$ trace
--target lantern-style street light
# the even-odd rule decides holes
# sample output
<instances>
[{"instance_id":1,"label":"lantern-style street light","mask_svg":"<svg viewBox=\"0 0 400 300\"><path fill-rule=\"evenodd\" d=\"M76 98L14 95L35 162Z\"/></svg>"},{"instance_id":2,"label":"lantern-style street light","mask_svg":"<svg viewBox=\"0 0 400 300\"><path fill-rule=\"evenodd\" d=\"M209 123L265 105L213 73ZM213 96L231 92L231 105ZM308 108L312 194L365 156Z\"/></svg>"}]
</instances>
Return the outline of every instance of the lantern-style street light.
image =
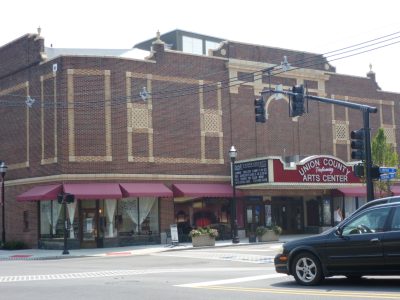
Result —
<instances>
[{"instance_id":1,"label":"lantern-style street light","mask_svg":"<svg viewBox=\"0 0 400 300\"><path fill-rule=\"evenodd\" d=\"M235 162L237 155L237 151L235 147L236 146L231 146L229 153L232 165L231 166L231 170L232 184L233 192L231 204L231 223L232 239L232 243L236 244L240 242L238 235L237 213L236 200L236 192L235 171Z\"/></svg>"}]
</instances>

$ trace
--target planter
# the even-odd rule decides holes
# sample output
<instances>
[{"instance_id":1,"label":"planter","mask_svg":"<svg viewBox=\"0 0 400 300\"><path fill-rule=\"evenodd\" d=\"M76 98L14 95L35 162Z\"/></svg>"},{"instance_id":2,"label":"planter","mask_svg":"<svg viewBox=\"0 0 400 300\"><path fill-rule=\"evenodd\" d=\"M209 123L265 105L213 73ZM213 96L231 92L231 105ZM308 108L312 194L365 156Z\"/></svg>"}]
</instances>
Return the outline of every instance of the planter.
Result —
<instances>
[{"instance_id":1,"label":"planter","mask_svg":"<svg viewBox=\"0 0 400 300\"><path fill-rule=\"evenodd\" d=\"M259 236L258 237L258 241L261 242L278 241L279 239L279 235L277 234L272 230L267 230L263 235Z\"/></svg>"},{"instance_id":2,"label":"planter","mask_svg":"<svg viewBox=\"0 0 400 300\"><path fill-rule=\"evenodd\" d=\"M211 237L207 234L202 234L204 235L194 236L192 238L192 243L193 247L214 246L215 246L215 238L213 237Z\"/></svg>"}]
</instances>

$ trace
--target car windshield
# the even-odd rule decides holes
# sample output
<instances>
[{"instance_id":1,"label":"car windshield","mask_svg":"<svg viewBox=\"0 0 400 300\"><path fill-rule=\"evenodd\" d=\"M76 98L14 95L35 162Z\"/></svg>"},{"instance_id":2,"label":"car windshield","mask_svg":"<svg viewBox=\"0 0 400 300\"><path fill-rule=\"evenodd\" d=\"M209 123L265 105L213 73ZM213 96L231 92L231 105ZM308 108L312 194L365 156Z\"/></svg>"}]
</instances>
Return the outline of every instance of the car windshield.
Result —
<instances>
[{"instance_id":1,"label":"car windshield","mask_svg":"<svg viewBox=\"0 0 400 300\"><path fill-rule=\"evenodd\" d=\"M385 222L390 210L390 207L386 207L382 208L379 208L365 212L344 226L342 234L345 235L357 234L378 232L382 232L384 229Z\"/></svg>"}]
</instances>

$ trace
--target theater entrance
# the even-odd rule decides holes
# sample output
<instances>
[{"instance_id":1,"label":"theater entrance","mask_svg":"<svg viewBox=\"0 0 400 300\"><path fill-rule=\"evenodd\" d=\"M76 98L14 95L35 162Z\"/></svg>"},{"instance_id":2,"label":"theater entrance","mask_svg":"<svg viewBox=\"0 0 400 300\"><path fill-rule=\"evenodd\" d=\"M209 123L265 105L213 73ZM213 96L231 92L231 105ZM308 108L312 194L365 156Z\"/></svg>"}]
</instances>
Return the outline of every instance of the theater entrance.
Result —
<instances>
[{"instance_id":1,"label":"theater entrance","mask_svg":"<svg viewBox=\"0 0 400 300\"><path fill-rule=\"evenodd\" d=\"M272 197L272 223L281 226L284 234L293 234L300 233L304 232L304 220L303 199L300 197Z\"/></svg>"}]
</instances>

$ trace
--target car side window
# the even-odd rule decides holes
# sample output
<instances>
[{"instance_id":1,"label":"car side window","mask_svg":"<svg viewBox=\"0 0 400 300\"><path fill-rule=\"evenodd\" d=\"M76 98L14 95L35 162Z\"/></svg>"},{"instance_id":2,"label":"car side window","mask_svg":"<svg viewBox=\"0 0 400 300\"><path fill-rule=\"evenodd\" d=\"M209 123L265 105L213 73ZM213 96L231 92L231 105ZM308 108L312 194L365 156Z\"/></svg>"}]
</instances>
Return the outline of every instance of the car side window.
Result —
<instances>
[{"instance_id":1,"label":"car side window","mask_svg":"<svg viewBox=\"0 0 400 300\"><path fill-rule=\"evenodd\" d=\"M391 227L391 230L396 231L400 231L400 207L397 207L393 216Z\"/></svg>"},{"instance_id":2,"label":"car side window","mask_svg":"<svg viewBox=\"0 0 400 300\"><path fill-rule=\"evenodd\" d=\"M380 232L384 231L385 222L388 216L390 211L390 207L386 207L384 208L380 208L371 210L364 213L359 216L344 226L342 235L364 234L371 233Z\"/></svg>"}]
</instances>

